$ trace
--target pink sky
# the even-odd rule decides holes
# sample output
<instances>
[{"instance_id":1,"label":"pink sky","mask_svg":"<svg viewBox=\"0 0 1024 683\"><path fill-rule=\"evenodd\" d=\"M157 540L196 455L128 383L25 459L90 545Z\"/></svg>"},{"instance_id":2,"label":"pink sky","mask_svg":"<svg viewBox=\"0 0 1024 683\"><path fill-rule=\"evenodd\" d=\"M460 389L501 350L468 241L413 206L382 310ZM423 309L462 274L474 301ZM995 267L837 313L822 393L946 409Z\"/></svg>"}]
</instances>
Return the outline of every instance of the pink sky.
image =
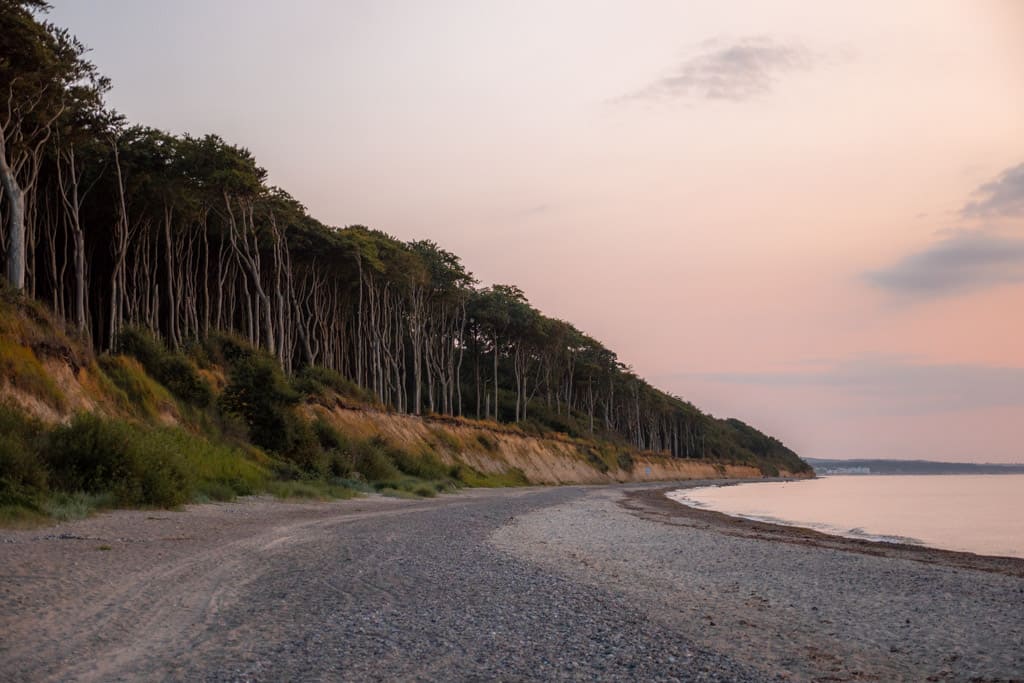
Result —
<instances>
[{"instance_id":1,"label":"pink sky","mask_svg":"<svg viewBox=\"0 0 1024 683\"><path fill-rule=\"evenodd\" d=\"M370 225L405 239L430 237L460 255L482 281L519 283L538 307L599 337L652 382L718 415L734 415L770 431L803 455L1024 462L1024 4L1013 0L825 3L789 2L516 2L439 1L143 3L122 0L88 3L57 0L50 19L68 27L93 48L92 58L115 83L109 101L133 120L178 132L216 133L252 149L275 183L288 189L325 223Z\"/></svg>"}]
</instances>

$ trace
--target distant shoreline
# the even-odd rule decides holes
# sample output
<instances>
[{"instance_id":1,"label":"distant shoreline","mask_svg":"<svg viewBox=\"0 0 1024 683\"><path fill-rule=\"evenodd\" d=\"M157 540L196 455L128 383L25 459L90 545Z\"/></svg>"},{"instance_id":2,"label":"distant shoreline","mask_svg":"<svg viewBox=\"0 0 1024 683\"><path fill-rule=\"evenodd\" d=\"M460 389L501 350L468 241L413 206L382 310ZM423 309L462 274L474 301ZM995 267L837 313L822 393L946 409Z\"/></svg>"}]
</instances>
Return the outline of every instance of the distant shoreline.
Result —
<instances>
[{"instance_id":1,"label":"distant shoreline","mask_svg":"<svg viewBox=\"0 0 1024 683\"><path fill-rule=\"evenodd\" d=\"M921 475L940 474L962 475L977 474L1024 474L1024 464L1018 463L1007 464L993 463L948 462L921 460L852 459L836 460L813 458L805 458L818 475L864 475L887 474Z\"/></svg>"}]
</instances>

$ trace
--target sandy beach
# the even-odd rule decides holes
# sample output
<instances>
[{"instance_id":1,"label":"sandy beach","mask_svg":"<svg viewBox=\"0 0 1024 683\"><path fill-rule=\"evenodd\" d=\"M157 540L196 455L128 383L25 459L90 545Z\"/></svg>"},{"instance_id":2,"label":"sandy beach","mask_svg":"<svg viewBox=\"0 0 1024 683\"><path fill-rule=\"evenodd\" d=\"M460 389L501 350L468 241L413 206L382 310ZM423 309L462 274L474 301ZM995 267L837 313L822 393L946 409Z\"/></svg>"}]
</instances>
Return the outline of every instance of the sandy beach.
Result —
<instances>
[{"instance_id":1,"label":"sandy beach","mask_svg":"<svg viewBox=\"0 0 1024 683\"><path fill-rule=\"evenodd\" d=\"M0 532L0 678L7 680L635 680L916 680L1003 681L1024 679L1024 562L850 540L784 527L739 521L711 512L686 508L664 498L665 484L481 490L417 502L377 497L333 503L284 503L258 498L231 504L190 506L183 511L120 511L44 529Z\"/></svg>"}]
</instances>

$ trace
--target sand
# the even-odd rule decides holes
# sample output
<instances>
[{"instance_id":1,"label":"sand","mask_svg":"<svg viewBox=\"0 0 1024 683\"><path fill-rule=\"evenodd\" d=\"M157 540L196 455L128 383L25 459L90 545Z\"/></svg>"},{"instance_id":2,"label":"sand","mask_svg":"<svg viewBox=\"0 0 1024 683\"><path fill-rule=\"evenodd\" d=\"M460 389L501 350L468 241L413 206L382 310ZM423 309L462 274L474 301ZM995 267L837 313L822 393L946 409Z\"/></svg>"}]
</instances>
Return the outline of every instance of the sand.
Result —
<instances>
[{"instance_id":1,"label":"sand","mask_svg":"<svg viewBox=\"0 0 1024 683\"><path fill-rule=\"evenodd\" d=\"M627 491L606 489L565 505L532 513L497 531L491 540L505 550L598 587L631 596L653 619L694 642L775 675L794 680L946 680L969 681L1024 680L1024 561L1011 558L992 558L904 545L885 544L835 537L808 530L736 519L711 511L690 508L665 498L663 488Z\"/></svg>"},{"instance_id":2,"label":"sand","mask_svg":"<svg viewBox=\"0 0 1024 683\"><path fill-rule=\"evenodd\" d=\"M1024 680L1024 562L837 538L798 529L739 521L708 511L688 509L663 497L664 485L477 490L418 502L377 497L330 503L283 503L263 498L228 504L190 506L181 511L120 511L44 529L0 532L0 680L437 680L678 680L753 681L786 680Z\"/></svg>"}]
</instances>

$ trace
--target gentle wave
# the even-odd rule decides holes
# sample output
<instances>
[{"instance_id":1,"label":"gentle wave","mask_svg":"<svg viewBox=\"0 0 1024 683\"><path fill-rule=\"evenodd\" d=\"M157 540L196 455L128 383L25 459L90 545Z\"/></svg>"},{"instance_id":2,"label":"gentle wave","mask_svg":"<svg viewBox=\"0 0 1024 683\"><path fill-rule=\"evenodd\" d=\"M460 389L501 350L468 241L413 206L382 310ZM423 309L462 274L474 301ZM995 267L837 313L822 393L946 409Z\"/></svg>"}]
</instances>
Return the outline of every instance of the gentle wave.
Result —
<instances>
[{"instance_id":1,"label":"gentle wave","mask_svg":"<svg viewBox=\"0 0 1024 683\"><path fill-rule=\"evenodd\" d=\"M764 482L677 490L667 494L672 500L694 507L708 509L750 520L809 529L833 535L879 542L918 545L990 555L1024 557L1024 475L909 475L905 476L837 476L797 482Z\"/></svg>"}]
</instances>

